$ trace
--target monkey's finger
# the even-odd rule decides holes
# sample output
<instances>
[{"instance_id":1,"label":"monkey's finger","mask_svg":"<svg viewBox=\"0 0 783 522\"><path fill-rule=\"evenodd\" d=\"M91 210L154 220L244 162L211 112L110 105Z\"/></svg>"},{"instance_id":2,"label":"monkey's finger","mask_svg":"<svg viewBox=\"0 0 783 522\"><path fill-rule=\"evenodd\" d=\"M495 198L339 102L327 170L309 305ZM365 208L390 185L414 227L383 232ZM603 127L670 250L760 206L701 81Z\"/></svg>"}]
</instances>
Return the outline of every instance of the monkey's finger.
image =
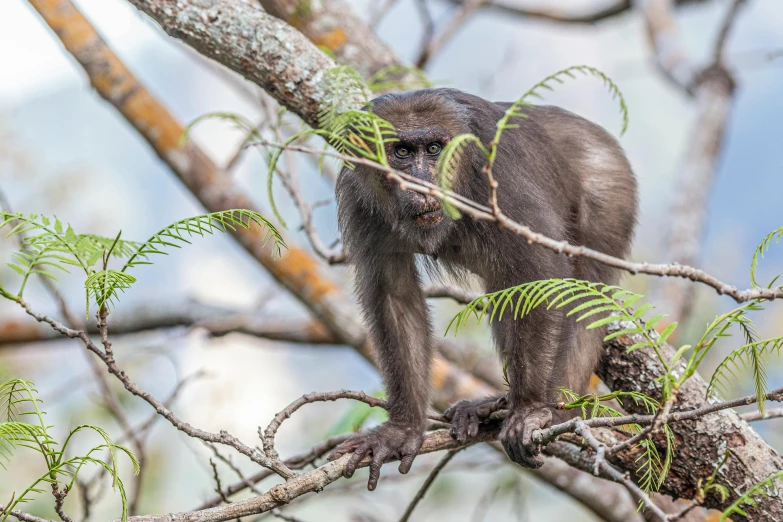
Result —
<instances>
[{"instance_id":1,"label":"monkey's finger","mask_svg":"<svg viewBox=\"0 0 783 522\"><path fill-rule=\"evenodd\" d=\"M480 420L478 416L470 416L468 427L468 438L475 438L478 433Z\"/></svg>"},{"instance_id":2,"label":"monkey's finger","mask_svg":"<svg viewBox=\"0 0 783 522\"><path fill-rule=\"evenodd\" d=\"M410 470L412 466L414 460L416 456L415 452L414 454L404 456L401 460L401 462L398 469L401 474L407 474Z\"/></svg>"},{"instance_id":3,"label":"monkey's finger","mask_svg":"<svg viewBox=\"0 0 783 522\"><path fill-rule=\"evenodd\" d=\"M447 420L451 421L455 415L459 412L461 408L466 401L463 400L456 403L447 409L443 414L443 415Z\"/></svg>"},{"instance_id":4,"label":"monkey's finger","mask_svg":"<svg viewBox=\"0 0 783 522\"><path fill-rule=\"evenodd\" d=\"M368 443L364 443L355 450L345 467L343 474L344 478L351 478L359 464L364 457L370 450L370 446Z\"/></svg>"},{"instance_id":5,"label":"monkey's finger","mask_svg":"<svg viewBox=\"0 0 783 522\"><path fill-rule=\"evenodd\" d=\"M362 440L359 438L353 438L355 439L350 439L340 444L329 453L327 459L331 461L336 460L346 454L353 452L356 447L362 443Z\"/></svg>"},{"instance_id":6,"label":"monkey's finger","mask_svg":"<svg viewBox=\"0 0 783 522\"><path fill-rule=\"evenodd\" d=\"M382 466L386 456L387 452L383 450L373 451L373 456L370 465L370 470L368 484L368 490L373 491L376 487L379 479Z\"/></svg>"},{"instance_id":7,"label":"monkey's finger","mask_svg":"<svg viewBox=\"0 0 783 522\"><path fill-rule=\"evenodd\" d=\"M460 425L463 419L465 414L463 411L460 411L455 414L451 420L451 424L450 433L453 438L459 440L459 433Z\"/></svg>"},{"instance_id":8,"label":"monkey's finger","mask_svg":"<svg viewBox=\"0 0 783 522\"><path fill-rule=\"evenodd\" d=\"M471 419L474 415L467 413L461 416L460 421L458 425L458 441L463 442L467 441L468 437L469 430L469 426Z\"/></svg>"}]
</instances>

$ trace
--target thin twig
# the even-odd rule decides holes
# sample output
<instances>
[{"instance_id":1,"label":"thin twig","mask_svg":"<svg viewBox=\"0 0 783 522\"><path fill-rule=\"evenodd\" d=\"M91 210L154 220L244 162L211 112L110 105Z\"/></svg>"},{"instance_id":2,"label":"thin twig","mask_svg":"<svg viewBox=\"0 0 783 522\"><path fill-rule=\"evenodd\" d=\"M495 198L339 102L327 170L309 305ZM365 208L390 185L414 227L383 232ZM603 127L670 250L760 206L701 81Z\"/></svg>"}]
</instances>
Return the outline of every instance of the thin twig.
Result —
<instances>
[{"instance_id":1,"label":"thin twig","mask_svg":"<svg viewBox=\"0 0 783 522\"><path fill-rule=\"evenodd\" d=\"M569 256L578 256L588 258L633 274L645 274L664 277L677 277L701 283L711 287L720 294L729 296L739 303L757 299L773 300L783 298L783 288L755 288L743 290L723 282L702 270L690 266L677 264L653 264L645 262L634 262L608 255L581 245L573 245L565 241L559 241L535 232L525 225L518 223L503 215L495 216L490 208L470 200L451 191L443 191L440 187L364 158L348 157L334 152L293 145L286 146L264 140L257 145L288 149L311 154L320 154L346 160L385 172L388 178L397 182L402 189L433 196L447 201L460 211L480 221L492 222L524 238L530 242Z\"/></svg>"},{"instance_id":2,"label":"thin twig","mask_svg":"<svg viewBox=\"0 0 783 522\"><path fill-rule=\"evenodd\" d=\"M216 486L215 490L222 499L224 503L228 504L230 502L223 491L222 486L217 467L213 459L210 457L209 462L213 472L213 478L215 482Z\"/></svg>"},{"instance_id":3,"label":"thin twig","mask_svg":"<svg viewBox=\"0 0 783 522\"><path fill-rule=\"evenodd\" d=\"M284 461L285 465L291 469L296 470L301 469L311 464L317 459L323 456L332 449L352 436L352 434L342 434L328 439L311 448L308 452L293 457ZM249 488L253 490L253 486L266 478L272 476L273 472L266 469L246 478L243 477L240 481L225 488L226 495L230 496ZM220 505L221 501L221 497L213 497L199 506L196 511L203 510Z\"/></svg>"},{"instance_id":4,"label":"thin twig","mask_svg":"<svg viewBox=\"0 0 783 522\"><path fill-rule=\"evenodd\" d=\"M52 522L51 520L42 518L15 509L10 511L10 515L14 517L18 520L22 522ZM0 514L5 513L7 506L0 504Z\"/></svg>"},{"instance_id":5,"label":"thin twig","mask_svg":"<svg viewBox=\"0 0 783 522\"><path fill-rule=\"evenodd\" d=\"M741 8L746 2L746 0L733 0L720 27L713 50L713 63L717 64L722 63L728 37L735 22Z\"/></svg>"},{"instance_id":6,"label":"thin twig","mask_svg":"<svg viewBox=\"0 0 783 522\"><path fill-rule=\"evenodd\" d=\"M485 4L484 9L495 11L503 15L566 24L592 24L609 19L630 11L632 4L632 0L617 0L607 5L603 2L597 7L583 13L572 13L565 11L561 6L545 7L549 2L539 2L543 7L537 8L518 5L514 2L505 3L495 0ZM455 4L463 4L466 0L449 0Z\"/></svg>"},{"instance_id":7,"label":"thin twig","mask_svg":"<svg viewBox=\"0 0 783 522\"><path fill-rule=\"evenodd\" d=\"M775 409L769 409L762 415L760 411L756 410L755 411L741 414L740 416L744 421L748 422L778 418L783 417L783 408L777 408Z\"/></svg>"},{"instance_id":8,"label":"thin twig","mask_svg":"<svg viewBox=\"0 0 783 522\"><path fill-rule=\"evenodd\" d=\"M473 14L477 10L481 7L489 3L490 0L465 0L461 5L458 11L437 37L431 40L427 46L421 51L416 61L416 66L423 69L430 59L437 54Z\"/></svg>"},{"instance_id":9,"label":"thin twig","mask_svg":"<svg viewBox=\"0 0 783 522\"><path fill-rule=\"evenodd\" d=\"M277 463L282 467L286 466L279 460L279 456L274 446L274 438L281 424L300 408L304 405L319 402L335 401L341 399L350 399L365 403L371 407L380 407L385 409L387 405L386 401L368 395L362 391L339 390L337 391L305 394L291 403L278 413L275 416L263 432L259 426L259 435L262 439L264 452L268 458ZM428 414L427 417L432 420L443 421L443 417L438 414Z\"/></svg>"},{"instance_id":10,"label":"thin twig","mask_svg":"<svg viewBox=\"0 0 783 522\"><path fill-rule=\"evenodd\" d=\"M646 508L651 510L654 515L662 522L666 522L667 518L666 514L656 505L651 500L647 494L626 475L619 471L607 462L605 458L606 446L596 439L584 421L579 420L576 425L575 433L581 436L595 452L594 463L594 474L598 476L602 472L613 480L624 485L635 498L643 503Z\"/></svg>"},{"instance_id":11,"label":"thin twig","mask_svg":"<svg viewBox=\"0 0 783 522\"><path fill-rule=\"evenodd\" d=\"M53 328L67 337L81 339L87 349L98 355L107 367L108 371L120 381L128 392L142 399L152 406L156 412L171 423L174 427L188 435L209 442L218 443L232 447L258 464L273 470L285 478L290 471L285 468L278 468L272 460L268 458L259 451L244 444L226 431L222 431L216 434L199 429L181 420L161 402L145 391L129 378L117 365L114 359L97 347L85 332L69 328L55 320L32 310L28 303L19 297L16 301L24 308L26 312L40 322L47 323ZM106 322L100 324L102 342L105 338L104 346L111 351Z\"/></svg>"},{"instance_id":12,"label":"thin twig","mask_svg":"<svg viewBox=\"0 0 783 522\"><path fill-rule=\"evenodd\" d=\"M369 25L374 28L376 27L398 0L386 0L380 8L373 14Z\"/></svg>"},{"instance_id":13,"label":"thin twig","mask_svg":"<svg viewBox=\"0 0 783 522\"><path fill-rule=\"evenodd\" d=\"M405 512L400 519L399 522L407 522L418 504L423 498L433 483L435 479L442 470L449 462L462 448L448 451L440 461L433 469L424 482L408 506Z\"/></svg>"}]
</instances>

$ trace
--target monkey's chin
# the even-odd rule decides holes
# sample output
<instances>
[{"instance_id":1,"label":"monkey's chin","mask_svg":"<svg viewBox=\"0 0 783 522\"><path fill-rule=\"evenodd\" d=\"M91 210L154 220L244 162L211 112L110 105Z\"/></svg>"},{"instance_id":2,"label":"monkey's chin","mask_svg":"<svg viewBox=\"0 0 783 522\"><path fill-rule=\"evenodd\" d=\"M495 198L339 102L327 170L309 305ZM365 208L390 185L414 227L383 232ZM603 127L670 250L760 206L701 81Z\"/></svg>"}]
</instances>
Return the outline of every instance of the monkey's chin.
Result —
<instances>
[{"instance_id":1,"label":"monkey's chin","mask_svg":"<svg viewBox=\"0 0 783 522\"><path fill-rule=\"evenodd\" d=\"M437 209L423 214L420 214L414 217L413 220L417 227L424 228L430 228L434 227L440 223L443 219L443 213L441 209Z\"/></svg>"}]
</instances>

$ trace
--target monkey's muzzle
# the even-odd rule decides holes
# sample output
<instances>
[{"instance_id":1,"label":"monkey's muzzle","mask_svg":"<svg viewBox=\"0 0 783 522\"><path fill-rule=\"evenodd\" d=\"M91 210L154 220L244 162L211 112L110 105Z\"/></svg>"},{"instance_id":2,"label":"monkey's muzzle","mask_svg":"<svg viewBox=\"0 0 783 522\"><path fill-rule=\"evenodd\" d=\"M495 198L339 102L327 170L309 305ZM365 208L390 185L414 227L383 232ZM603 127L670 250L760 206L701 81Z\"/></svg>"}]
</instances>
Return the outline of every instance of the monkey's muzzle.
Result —
<instances>
[{"instance_id":1,"label":"monkey's muzzle","mask_svg":"<svg viewBox=\"0 0 783 522\"><path fill-rule=\"evenodd\" d=\"M443 220L443 213L440 206L437 202L433 205L429 205L414 215L413 219L417 226L428 228L435 226Z\"/></svg>"}]
</instances>

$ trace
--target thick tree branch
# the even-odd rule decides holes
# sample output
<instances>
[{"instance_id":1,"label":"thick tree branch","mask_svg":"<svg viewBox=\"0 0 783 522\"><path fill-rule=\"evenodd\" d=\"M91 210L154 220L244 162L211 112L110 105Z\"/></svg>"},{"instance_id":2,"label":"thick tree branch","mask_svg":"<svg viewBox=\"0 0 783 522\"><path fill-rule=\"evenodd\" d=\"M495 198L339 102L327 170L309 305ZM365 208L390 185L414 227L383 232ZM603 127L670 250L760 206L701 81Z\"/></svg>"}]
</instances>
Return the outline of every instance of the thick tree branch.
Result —
<instances>
[{"instance_id":1,"label":"thick tree branch","mask_svg":"<svg viewBox=\"0 0 783 522\"><path fill-rule=\"evenodd\" d=\"M726 449L731 455L717 473L717 481L730 489L731 499L725 504L713 494L706 499L705 506L720 509L726 507L751 485L764 479L783 468L783 458L752 428L732 409L722 409L711 414L690 418L681 417L679 421L670 424L675 436L676 448L671 471L661 490L675 498L695 499L699 481L704 481L714 472L717 465L723 459ZM636 336L620 336L607 344L599 375L611 389L642 392L654 396L660 393L660 385L651 385L664 371L656 355L645 350L627 351L628 347L641 340ZM697 373L685 382L678 395L676 408L670 415L685 415L682 411L715 409L716 404L706 399L707 385ZM760 499L760 507L748 508L755 518L751 520L770 521L783 518L783 502L780 498ZM628 413L646 413L629 401L625 401ZM660 433L652 438L661 451L665 451L665 444ZM664 357L671 358L675 352L671 346L665 345L663 349ZM753 398L743 398L731 403L733 408ZM616 324L611 328L622 328ZM680 365L675 371L682 371Z\"/></svg>"},{"instance_id":2,"label":"thick tree branch","mask_svg":"<svg viewBox=\"0 0 783 522\"><path fill-rule=\"evenodd\" d=\"M383 69L400 64L401 60L395 52L378 38L373 29L359 19L353 12L352 8L343 0L332 0L303 3L298 0L258 0L268 13L288 23L298 30L317 46L326 48L333 54L337 62L354 65L363 77L367 78ZM415 81L415 77L409 73L401 72L397 77L402 81Z\"/></svg>"}]
</instances>

